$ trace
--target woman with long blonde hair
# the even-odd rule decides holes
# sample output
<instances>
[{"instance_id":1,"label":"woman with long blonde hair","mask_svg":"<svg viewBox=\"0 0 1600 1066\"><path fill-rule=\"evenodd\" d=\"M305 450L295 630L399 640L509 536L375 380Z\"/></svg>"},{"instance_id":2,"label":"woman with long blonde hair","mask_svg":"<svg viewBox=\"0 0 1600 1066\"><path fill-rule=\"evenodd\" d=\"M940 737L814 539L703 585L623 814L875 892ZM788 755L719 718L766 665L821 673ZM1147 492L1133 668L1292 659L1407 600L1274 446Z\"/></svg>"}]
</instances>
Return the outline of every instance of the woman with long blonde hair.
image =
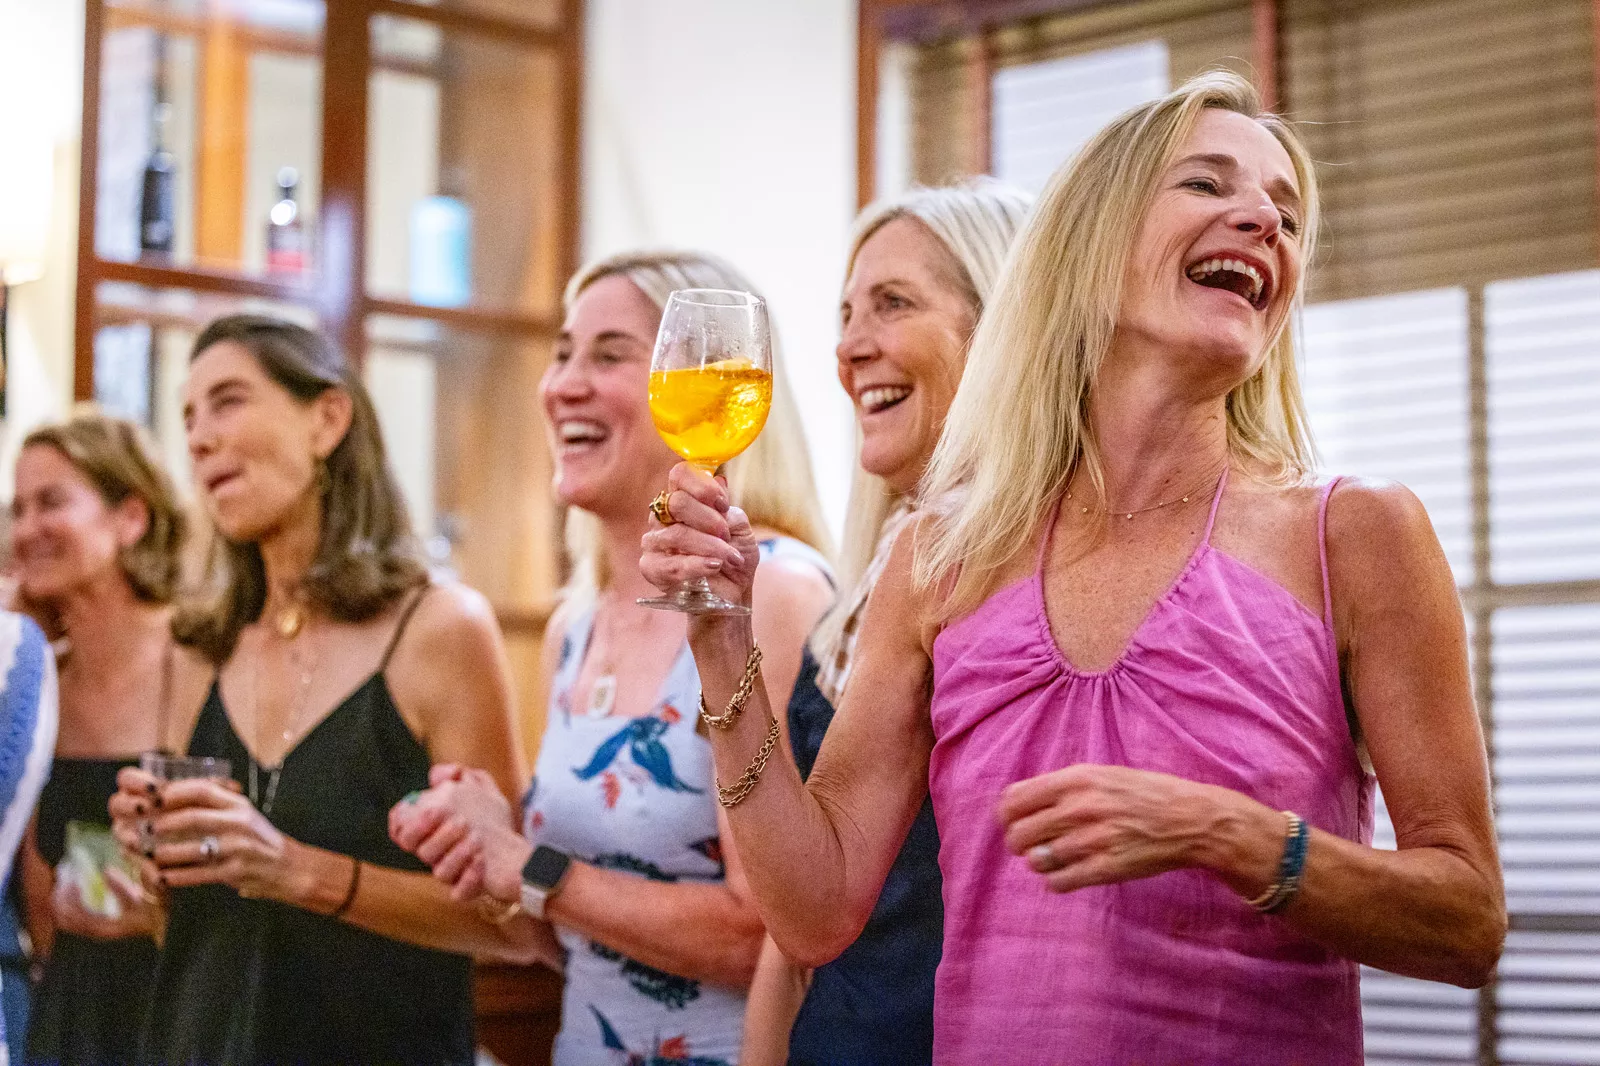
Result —
<instances>
[{"instance_id":1,"label":"woman with long blonde hair","mask_svg":"<svg viewBox=\"0 0 1600 1066\"><path fill-rule=\"evenodd\" d=\"M787 709L788 736L802 774L810 772L849 675L866 603L898 532L915 512L915 486L927 467L961 375L968 343L1030 204L1028 196L997 182L982 180L949 187L917 188L866 207L855 223L841 301L841 334L836 354L839 378L856 412L861 441L842 554L845 595L818 629ZM930 805L924 802L895 861L861 937L839 958L810 972L790 962L768 938L752 989L745 1031L744 1066L856 1062L888 1066L926 1064L931 1054L934 973L940 957L943 916L937 860L938 838Z\"/></svg>"},{"instance_id":2,"label":"woman with long blonde hair","mask_svg":"<svg viewBox=\"0 0 1600 1066\"><path fill-rule=\"evenodd\" d=\"M557 462L555 493L569 507L568 542L574 577L545 634L544 676L552 679L546 725L522 834L486 775L456 766L435 767L432 790L394 810L393 839L425 860L462 900L482 896L486 914L510 930L549 917L567 950L563 1019L554 1054L559 1066L613 1063L621 1055L730 1064L737 1061L746 996L764 932L716 800L710 746L697 729L700 685L685 639L685 616L636 605L654 590L639 575L638 558L651 504L676 459L653 427L646 390L653 343L668 294L683 288L754 289L738 271L707 254L634 253L601 261L580 272L568 286L566 320L541 392ZM826 543L797 408L775 354L773 408L764 432L724 471L729 492L752 514L762 558L755 601L767 657L763 697L781 706L798 676L804 639L833 598Z\"/></svg>"},{"instance_id":3,"label":"woman with long blonde hair","mask_svg":"<svg viewBox=\"0 0 1600 1066\"><path fill-rule=\"evenodd\" d=\"M924 794L931 793L939 831L947 922L935 1004L935 1060L942 1063L1357 1062L1362 1056L1358 963L1472 987L1487 981L1499 955L1506 919L1489 806L1484 747L1469 688L1463 620L1449 571L1421 505L1401 486L1315 477L1294 370L1291 328L1318 222L1314 169L1298 138L1237 75L1212 72L1114 121L1051 181L976 334L963 381L924 485L925 514L900 537L868 606L852 679L808 783L786 767L753 765L768 709L752 697L741 722L713 737L718 775L760 777L728 817L770 935L789 956L821 963L854 940ZM649 534L642 568L656 585L706 575L720 596L746 598L753 554L744 519L715 483L675 467L670 524ZM690 635L712 710L724 708L755 644L746 624L697 618ZM1371 848L1373 773L1383 786L1400 849Z\"/></svg>"}]
</instances>

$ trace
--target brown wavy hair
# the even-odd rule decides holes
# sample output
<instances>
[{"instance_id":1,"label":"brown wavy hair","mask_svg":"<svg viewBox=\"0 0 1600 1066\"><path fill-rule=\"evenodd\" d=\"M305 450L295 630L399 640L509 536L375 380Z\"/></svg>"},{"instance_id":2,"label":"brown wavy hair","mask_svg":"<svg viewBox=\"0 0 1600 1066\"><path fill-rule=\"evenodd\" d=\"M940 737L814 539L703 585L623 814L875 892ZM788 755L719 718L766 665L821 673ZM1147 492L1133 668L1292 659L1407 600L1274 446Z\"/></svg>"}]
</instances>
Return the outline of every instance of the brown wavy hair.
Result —
<instances>
[{"instance_id":1,"label":"brown wavy hair","mask_svg":"<svg viewBox=\"0 0 1600 1066\"><path fill-rule=\"evenodd\" d=\"M118 553L118 564L137 599L152 604L169 604L177 594L181 568L181 549L187 533L187 523L171 479L157 459L149 437L137 424L87 408L63 422L38 427L23 438L22 449L41 445L55 449L84 477L110 508L134 497L144 504L148 516L146 530L137 542Z\"/></svg>"},{"instance_id":2,"label":"brown wavy hair","mask_svg":"<svg viewBox=\"0 0 1600 1066\"><path fill-rule=\"evenodd\" d=\"M388 464L376 412L365 386L334 345L322 334L266 315L240 314L214 320L195 341L189 363L220 342L236 342L252 354L268 377L304 405L331 389L342 389L352 400L352 421L344 437L325 461L326 474L319 487L322 512L319 548L297 591L313 606L340 622L360 622L374 617L428 577L412 535L407 508ZM219 535L213 538L204 587L198 598L179 612L173 626L176 639L221 664L231 655L243 627L259 619L268 591L264 565L257 543L230 541Z\"/></svg>"}]
</instances>

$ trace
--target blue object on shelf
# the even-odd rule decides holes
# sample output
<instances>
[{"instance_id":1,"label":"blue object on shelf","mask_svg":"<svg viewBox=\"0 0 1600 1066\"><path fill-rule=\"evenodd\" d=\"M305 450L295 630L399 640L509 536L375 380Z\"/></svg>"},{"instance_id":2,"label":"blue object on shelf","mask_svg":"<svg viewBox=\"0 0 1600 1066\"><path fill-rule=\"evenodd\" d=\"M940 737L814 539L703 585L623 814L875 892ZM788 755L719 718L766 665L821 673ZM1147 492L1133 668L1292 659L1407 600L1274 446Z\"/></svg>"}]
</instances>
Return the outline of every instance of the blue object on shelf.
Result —
<instances>
[{"instance_id":1,"label":"blue object on shelf","mask_svg":"<svg viewBox=\"0 0 1600 1066\"><path fill-rule=\"evenodd\" d=\"M421 199L413 206L410 223L410 299L416 304L435 307L460 307L470 302L471 212L467 205L455 197L435 195Z\"/></svg>"}]
</instances>

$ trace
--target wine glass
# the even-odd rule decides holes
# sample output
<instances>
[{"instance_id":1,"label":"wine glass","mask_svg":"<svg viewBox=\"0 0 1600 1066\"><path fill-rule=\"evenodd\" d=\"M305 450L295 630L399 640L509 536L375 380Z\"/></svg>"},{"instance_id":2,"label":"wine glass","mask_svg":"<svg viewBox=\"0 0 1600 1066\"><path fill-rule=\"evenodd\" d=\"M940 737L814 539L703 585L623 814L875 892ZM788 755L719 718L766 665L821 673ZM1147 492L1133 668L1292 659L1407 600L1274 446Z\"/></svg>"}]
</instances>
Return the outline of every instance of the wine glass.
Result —
<instances>
[{"instance_id":1,"label":"wine glass","mask_svg":"<svg viewBox=\"0 0 1600 1066\"><path fill-rule=\"evenodd\" d=\"M673 451L709 475L743 451L757 438L767 419L772 399L771 341L765 302L753 294L731 290L688 289L671 292L664 310L651 362L649 405L657 431ZM716 596L704 578L687 581L667 595L637 600L640 605L692 614L749 614L749 609Z\"/></svg>"}]
</instances>

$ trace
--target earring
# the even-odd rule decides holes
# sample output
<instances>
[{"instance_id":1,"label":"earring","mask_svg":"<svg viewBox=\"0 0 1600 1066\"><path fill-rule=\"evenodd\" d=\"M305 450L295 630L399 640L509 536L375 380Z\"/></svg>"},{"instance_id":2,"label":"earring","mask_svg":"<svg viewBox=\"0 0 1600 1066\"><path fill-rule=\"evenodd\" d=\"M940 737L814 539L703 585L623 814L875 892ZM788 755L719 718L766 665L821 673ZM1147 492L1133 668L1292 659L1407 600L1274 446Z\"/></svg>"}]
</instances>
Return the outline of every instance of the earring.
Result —
<instances>
[{"instance_id":1,"label":"earring","mask_svg":"<svg viewBox=\"0 0 1600 1066\"><path fill-rule=\"evenodd\" d=\"M326 460L319 457L316 462L315 484L319 496L326 496L332 489L332 480Z\"/></svg>"}]
</instances>

